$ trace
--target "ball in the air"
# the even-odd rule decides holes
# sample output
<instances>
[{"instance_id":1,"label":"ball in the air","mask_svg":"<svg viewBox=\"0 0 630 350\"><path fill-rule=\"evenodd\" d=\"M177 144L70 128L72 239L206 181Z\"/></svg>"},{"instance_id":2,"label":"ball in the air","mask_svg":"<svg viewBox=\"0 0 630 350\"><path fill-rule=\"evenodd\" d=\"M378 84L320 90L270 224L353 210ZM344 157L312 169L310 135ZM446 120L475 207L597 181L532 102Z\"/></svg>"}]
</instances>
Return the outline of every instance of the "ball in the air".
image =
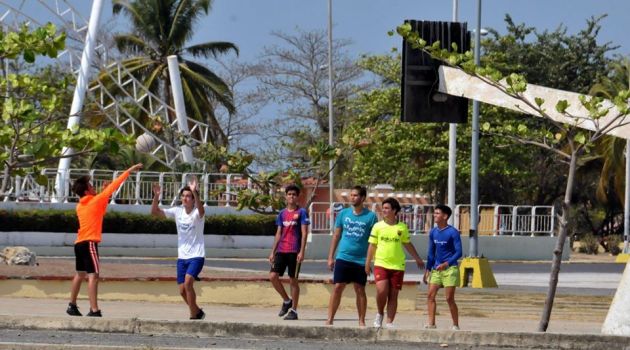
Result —
<instances>
[{"instance_id":1,"label":"ball in the air","mask_svg":"<svg viewBox=\"0 0 630 350\"><path fill-rule=\"evenodd\" d=\"M155 139L151 135L144 133L137 138L135 146L137 151L144 153L147 153L154 149L155 145Z\"/></svg>"}]
</instances>

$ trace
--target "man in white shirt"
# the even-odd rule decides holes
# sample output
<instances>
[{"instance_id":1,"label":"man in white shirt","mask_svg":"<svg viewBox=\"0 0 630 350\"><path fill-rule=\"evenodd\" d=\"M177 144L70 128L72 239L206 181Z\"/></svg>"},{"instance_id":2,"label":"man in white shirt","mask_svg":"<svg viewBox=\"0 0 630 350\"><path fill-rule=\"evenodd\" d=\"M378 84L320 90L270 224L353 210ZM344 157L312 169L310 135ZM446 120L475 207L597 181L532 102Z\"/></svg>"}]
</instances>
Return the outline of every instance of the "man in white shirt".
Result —
<instances>
[{"instance_id":1,"label":"man in white shirt","mask_svg":"<svg viewBox=\"0 0 630 350\"><path fill-rule=\"evenodd\" d=\"M179 288L180 294L190 309L190 319L203 319L205 315L204 311L197 305L194 287L194 281L199 280L198 276L202 269L205 261L204 224L205 211L199 197L197 180L193 179L187 186L183 187L180 191L181 206L178 206L163 210L159 208L159 198L162 190L158 184L153 184L153 191L154 195L151 210L151 214L159 217L174 218L176 223L178 239L177 281Z\"/></svg>"}]
</instances>

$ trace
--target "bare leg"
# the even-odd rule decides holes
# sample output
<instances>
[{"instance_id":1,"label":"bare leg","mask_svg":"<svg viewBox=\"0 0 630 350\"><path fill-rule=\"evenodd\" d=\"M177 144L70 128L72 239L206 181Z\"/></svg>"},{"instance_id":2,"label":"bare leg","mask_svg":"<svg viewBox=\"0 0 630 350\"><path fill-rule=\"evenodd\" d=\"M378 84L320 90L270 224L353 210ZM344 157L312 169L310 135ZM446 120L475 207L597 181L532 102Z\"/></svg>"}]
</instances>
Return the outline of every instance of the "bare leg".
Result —
<instances>
[{"instance_id":1,"label":"bare leg","mask_svg":"<svg viewBox=\"0 0 630 350\"><path fill-rule=\"evenodd\" d=\"M346 286L346 283L338 283L334 285L332 293L329 300L328 311L328 318L325 324L328 325L332 325L333 323L334 317L338 309L343 292Z\"/></svg>"},{"instance_id":2,"label":"bare leg","mask_svg":"<svg viewBox=\"0 0 630 350\"><path fill-rule=\"evenodd\" d=\"M390 285L389 292L387 303L387 323L393 323L394 320L397 312L397 305L399 290L396 288Z\"/></svg>"},{"instance_id":3,"label":"bare leg","mask_svg":"<svg viewBox=\"0 0 630 350\"><path fill-rule=\"evenodd\" d=\"M292 309L297 310L300 292L300 288L299 286L298 279L296 278L291 278L290 280L291 294L293 302L292 305L293 303Z\"/></svg>"},{"instance_id":4,"label":"bare leg","mask_svg":"<svg viewBox=\"0 0 630 350\"><path fill-rule=\"evenodd\" d=\"M86 272L81 271L81 272L77 271L72 281L71 289L70 302L71 303L76 305L77 301L77 298L80 291L81 285L86 276Z\"/></svg>"},{"instance_id":5,"label":"bare leg","mask_svg":"<svg viewBox=\"0 0 630 350\"><path fill-rule=\"evenodd\" d=\"M453 322L454 327L455 326L459 326L458 321L458 309L457 305L455 301L455 291L456 287L446 287L445 290L446 300L448 304Z\"/></svg>"},{"instance_id":6,"label":"bare leg","mask_svg":"<svg viewBox=\"0 0 630 350\"><path fill-rule=\"evenodd\" d=\"M356 302L359 319L359 326L365 326L365 319L367 307L367 298L365 290L365 286L355 283L354 282L354 287L356 295Z\"/></svg>"},{"instance_id":7,"label":"bare leg","mask_svg":"<svg viewBox=\"0 0 630 350\"><path fill-rule=\"evenodd\" d=\"M273 287L279 293L283 299L283 301L288 301L289 297L282 283L279 278L279 276L277 272L270 272L270 273L269 277Z\"/></svg>"},{"instance_id":8,"label":"bare leg","mask_svg":"<svg viewBox=\"0 0 630 350\"><path fill-rule=\"evenodd\" d=\"M99 311L97 296L98 296L98 291L99 273L88 273L88 294L90 305L91 311Z\"/></svg>"},{"instance_id":9,"label":"bare leg","mask_svg":"<svg viewBox=\"0 0 630 350\"><path fill-rule=\"evenodd\" d=\"M188 305L188 302L185 288L184 283L182 283L178 285L179 292L185 303Z\"/></svg>"},{"instance_id":10,"label":"bare leg","mask_svg":"<svg viewBox=\"0 0 630 350\"><path fill-rule=\"evenodd\" d=\"M200 310L196 302L196 295L193 284L194 284L194 277L190 275L186 274L185 278L184 287L186 293L186 297L187 303L189 307L191 317L195 317Z\"/></svg>"},{"instance_id":11,"label":"bare leg","mask_svg":"<svg viewBox=\"0 0 630 350\"><path fill-rule=\"evenodd\" d=\"M436 296L440 286L435 284L430 284L429 286L429 290L427 296L428 321L429 326L430 325L435 325L436 305Z\"/></svg>"},{"instance_id":12,"label":"bare leg","mask_svg":"<svg viewBox=\"0 0 630 350\"><path fill-rule=\"evenodd\" d=\"M385 305L386 307L390 287L388 280L382 280L376 282L376 291L377 293L376 298L377 308L378 312L381 316L384 315Z\"/></svg>"}]
</instances>

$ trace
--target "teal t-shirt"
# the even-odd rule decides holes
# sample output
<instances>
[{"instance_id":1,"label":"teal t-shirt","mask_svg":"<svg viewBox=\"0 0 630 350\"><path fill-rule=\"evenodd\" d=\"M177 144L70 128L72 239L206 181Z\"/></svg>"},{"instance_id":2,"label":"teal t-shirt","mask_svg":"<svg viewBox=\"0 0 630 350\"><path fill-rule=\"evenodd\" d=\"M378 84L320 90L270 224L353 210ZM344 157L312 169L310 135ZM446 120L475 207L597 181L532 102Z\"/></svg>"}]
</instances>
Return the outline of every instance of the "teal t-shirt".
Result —
<instances>
[{"instance_id":1,"label":"teal t-shirt","mask_svg":"<svg viewBox=\"0 0 630 350\"><path fill-rule=\"evenodd\" d=\"M336 216L335 228L341 228L341 238L338 246L336 258L347 261L359 264L364 266L366 258L368 245L368 241L372 228L377 221L376 215L369 210L364 208L360 215L354 215L352 206L343 210Z\"/></svg>"}]
</instances>

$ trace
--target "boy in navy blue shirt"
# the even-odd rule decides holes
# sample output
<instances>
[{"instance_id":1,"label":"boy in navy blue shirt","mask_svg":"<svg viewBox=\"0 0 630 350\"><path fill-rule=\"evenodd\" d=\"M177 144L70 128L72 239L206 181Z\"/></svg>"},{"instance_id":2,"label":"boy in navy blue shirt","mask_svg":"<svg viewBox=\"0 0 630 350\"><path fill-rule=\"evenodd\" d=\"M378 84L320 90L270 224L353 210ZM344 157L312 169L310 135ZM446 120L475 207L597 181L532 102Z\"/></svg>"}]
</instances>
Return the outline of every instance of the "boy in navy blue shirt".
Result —
<instances>
[{"instance_id":1,"label":"boy in navy blue shirt","mask_svg":"<svg viewBox=\"0 0 630 350\"><path fill-rule=\"evenodd\" d=\"M435 298L440 287L444 287L446 296L453 322L452 330L459 330L458 317L458 309L455 299L455 290L459 283L459 271L457 263L458 259L462 257L462 245L459 231L447 223L452 213L451 209L447 205L440 204L435 207L433 216L436 226L429 232L427 262L423 280L425 284L429 279L429 289L427 298L428 316L428 322L424 327L428 329L432 329L436 328L435 322L436 306Z\"/></svg>"}]
</instances>

